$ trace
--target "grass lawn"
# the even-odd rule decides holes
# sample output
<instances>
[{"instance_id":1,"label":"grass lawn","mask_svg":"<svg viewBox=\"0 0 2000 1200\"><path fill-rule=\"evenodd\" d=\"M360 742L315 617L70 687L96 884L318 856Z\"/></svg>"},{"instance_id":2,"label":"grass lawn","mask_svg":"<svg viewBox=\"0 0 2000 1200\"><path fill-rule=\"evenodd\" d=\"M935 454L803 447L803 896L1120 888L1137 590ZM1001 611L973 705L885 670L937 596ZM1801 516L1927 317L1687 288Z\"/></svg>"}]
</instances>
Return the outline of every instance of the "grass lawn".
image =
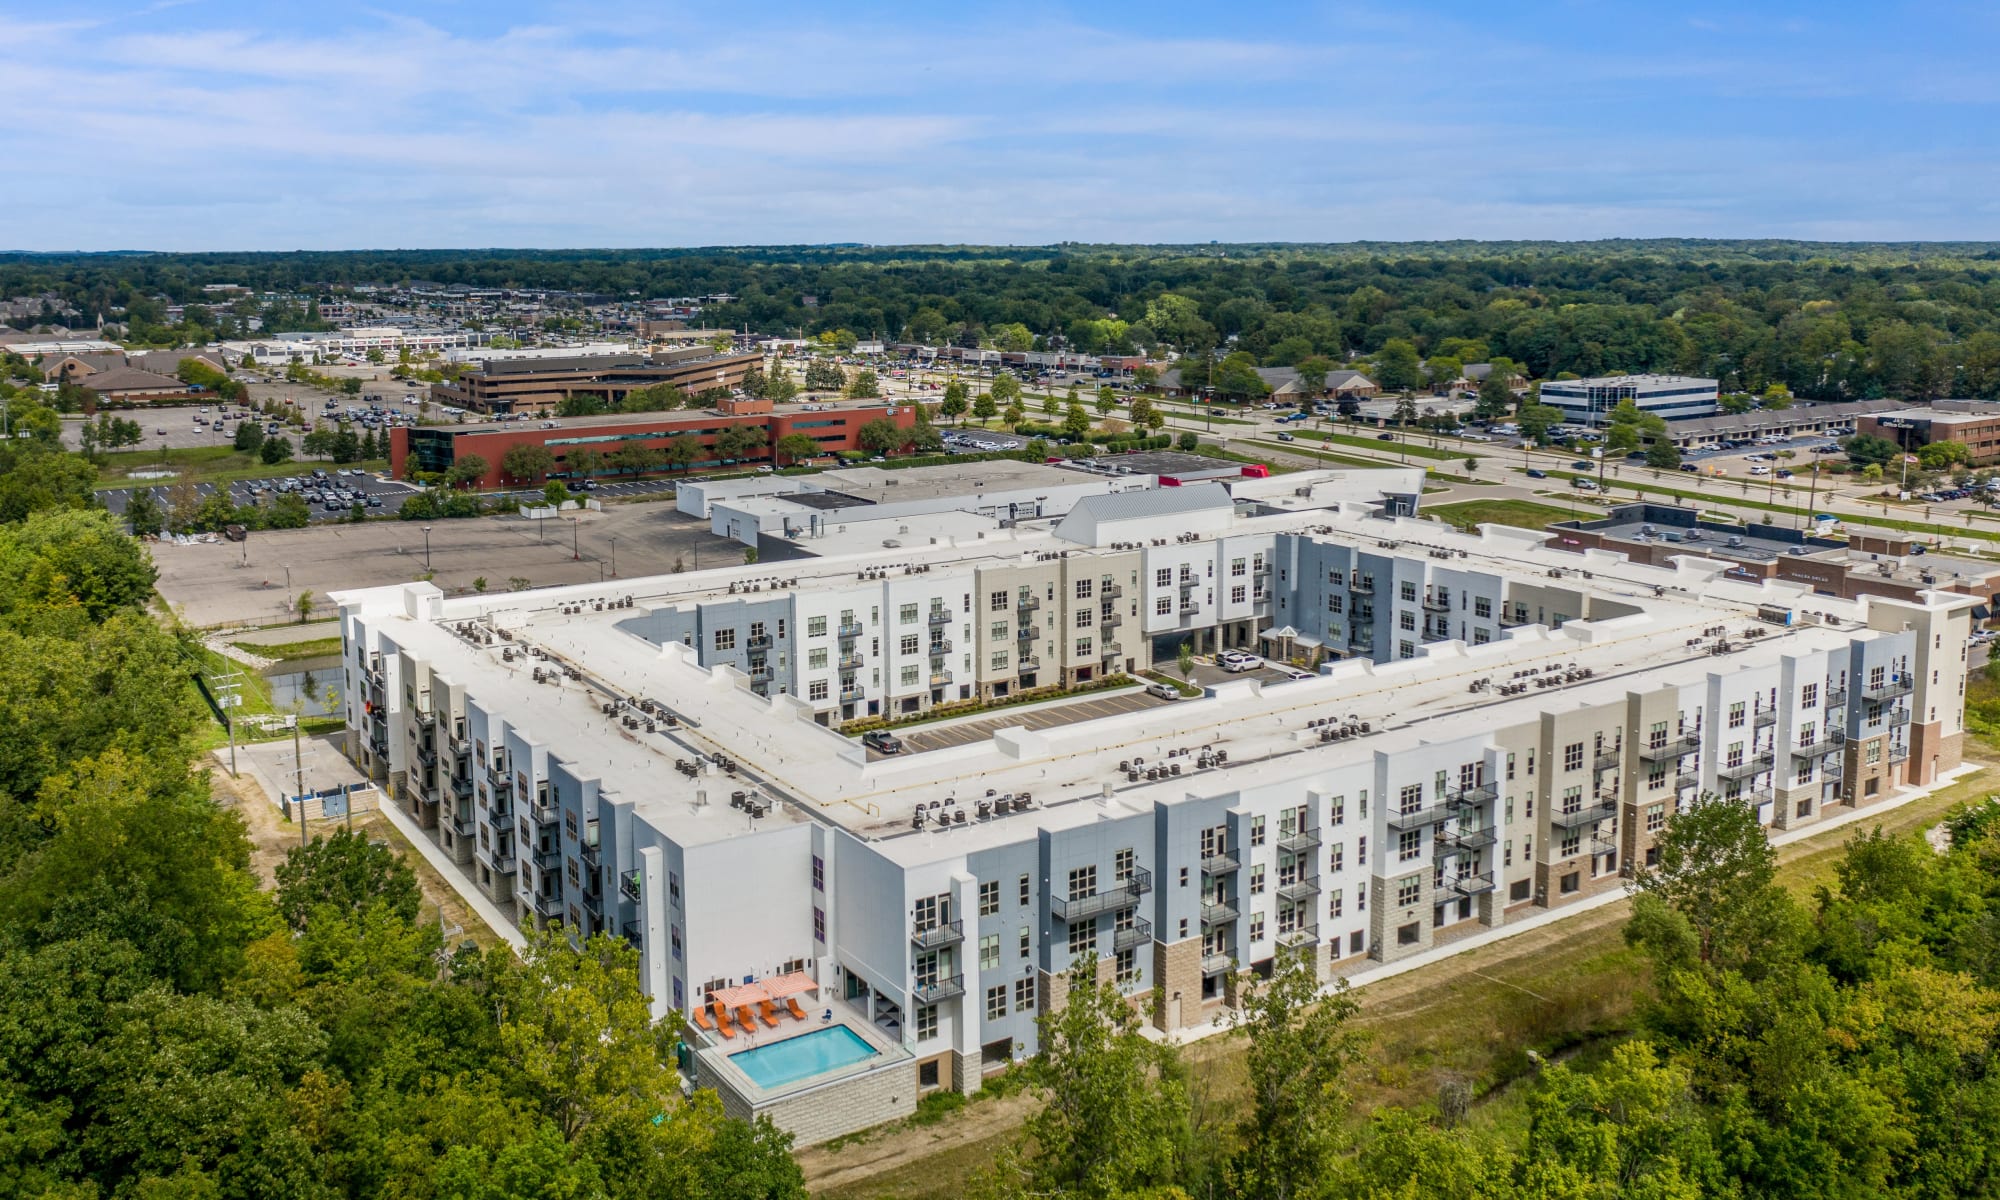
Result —
<instances>
[{"instance_id":1,"label":"grass lawn","mask_svg":"<svg viewBox=\"0 0 2000 1200\"><path fill-rule=\"evenodd\" d=\"M1447 450L1412 441L1406 442L1399 436L1391 441L1385 441L1373 436L1363 436L1326 432L1303 427L1293 430L1298 438L1323 440L1330 444L1348 445L1384 453L1406 451L1412 456L1435 459L1463 461L1467 457L1488 457L1477 450Z\"/></svg>"},{"instance_id":2,"label":"grass lawn","mask_svg":"<svg viewBox=\"0 0 2000 1200\"><path fill-rule=\"evenodd\" d=\"M99 487L123 487L138 484L164 485L173 481L165 479L132 479L130 473L136 471L173 470L185 478L215 483L288 476L308 472L316 466L332 467L331 461L298 460L277 464L265 464L256 455L238 452L229 446L171 449L163 455L158 451L133 450L108 453L99 469ZM387 470L387 459L379 459L347 464L374 471Z\"/></svg>"},{"instance_id":3,"label":"grass lawn","mask_svg":"<svg viewBox=\"0 0 2000 1200\"><path fill-rule=\"evenodd\" d=\"M244 723L247 718L289 715L289 710L275 705L267 680L256 670L237 660L205 648L201 660L201 672L213 688L222 677L240 673L227 683L241 685L234 693L242 696L241 704L228 709L237 724L236 738L238 745L288 736L288 731L267 732ZM311 735L341 728L344 723L338 716L300 719L302 733ZM227 731L212 719L205 728L205 748L227 745ZM339 639L335 638L333 653L338 653ZM275 648L259 648L260 653Z\"/></svg>"},{"instance_id":4,"label":"grass lawn","mask_svg":"<svg viewBox=\"0 0 2000 1200\"><path fill-rule=\"evenodd\" d=\"M1704 503L1727 503L1734 507L1760 510L1782 515L1809 516L1814 509L1753 499L1747 496L1729 497L1712 492L1706 494L1657 484L1608 479L1606 488L1638 491L1642 496L1657 495ZM1881 516L1860 516L1835 512L1844 524L1930 534L1942 538L1967 537L1985 539L2000 539L2000 531L1905 520ZM1570 480L1581 476L1596 479L1596 474L1551 470L1546 473L1552 479ZM1741 516L1732 516L1731 520L1741 520Z\"/></svg>"},{"instance_id":5,"label":"grass lawn","mask_svg":"<svg viewBox=\"0 0 2000 1200\"><path fill-rule=\"evenodd\" d=\"M258 656L277 660L300 659L339 655L342 647L341 638L337 636L280 644L262 644L251 642L230 642L234 646Z\"/></svg>"},{"instance_id":6,"label":"grass lawn","mask_svg":"<svg viewBox=\"0 0 2000 1200\"><path fill-rule=\"evenodd\" d=\"M1470 529L1481 523L1498 523L1522 528L1545 529L1552 523L1571 519L1571 513L1565 509L1523 500L1472 500L1425 508L1422 515L1437 517L1461 528Z\"/></svg>"}]
</instances>

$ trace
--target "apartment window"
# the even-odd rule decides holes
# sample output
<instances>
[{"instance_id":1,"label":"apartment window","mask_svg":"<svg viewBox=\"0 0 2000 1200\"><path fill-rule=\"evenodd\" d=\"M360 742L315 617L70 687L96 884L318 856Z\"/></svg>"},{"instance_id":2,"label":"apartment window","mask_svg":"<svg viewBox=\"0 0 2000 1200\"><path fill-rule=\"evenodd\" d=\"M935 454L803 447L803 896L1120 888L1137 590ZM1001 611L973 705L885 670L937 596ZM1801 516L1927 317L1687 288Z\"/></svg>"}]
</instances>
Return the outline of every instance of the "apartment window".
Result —
<instances>
[{"instance_id":1,"label":"apartment window","mask_svg":"<svg viewBox=\"0 0 2000 1200\"><path fill-rule=\"evenodd\" d=\"M1006 983L986 988L986 1019L990 1021L1004 1018L1008 1011L1008 988Z\"/></svg>"},{"instance_id":2,"label":"apartment window","mask_svg":"<svg viewBox=\"0 0 2000 1200\"><path fill-rule=\"evenodd\" d=\"M1402 877L1397 883L1397 906L1402 907L1409 907L1417 904L1421 898L1422 882L1421 872Z\"/></svg>"},{"instance_id":3,"label":"apartment window","mask_svg":"<svg viewBox=\"0 0 2000 1200\"><path fill-rule=\"evenodd\" d=\"M1398 832L1398 861L1407 862L1420 857L1422 845L1422 829L1411 829Z\"/></svg>"},{"instance_id":4,"label":"apartment window","mask_svg":"<svg viewBox=\"0 0 2000 1200\"><path fill-rule=\"evenodd\" d=\"M1645 829L1649 832L1656 832L1663 828L1665 823L1665 804L1652 804L1647 807L1645 818Z\"/></svg>"},{"instance_id":5,"label":"apartment window","mask_svg":"<svg viewBox=\"0 0 2000 1200\"><path fill-rule=\"evenodd\" d=\"M1580 834L1576 832L1569 832L1563 838L1560 844L1559 853L1559 858L1569 858L1574 856L1579 852L1580 844Z\"/></svg>"},{"instance_id":6,"label":"apartment window","mask_svg":"<svg viewBox=\"0 0 2000 1200\"><path fill-rule=\"evenodd\" d=\"M1230 596L1230 601L1234 604L1243 604L1246 600L1246 587L1243 585L1235 585L1231 587Z\"/></svg>"},{"instance_id":7,"label":"apartment window","mask_svg":"<svg viewBox=\"0 0 2000 1200\"><path fill-rule=\"evenodd\" d=\"M901 686L908 687L916 685L918 681L918 668L913 665L907 665L900 668L899 677Z\"/></svg>"},{"instance_id":8,"label":"apartment window","mask_svg":"<svg viewBox=\"0 0 2000 1200\"><path fill-rule=\"evenodd\" d=\"M829 699L830 689L828 681L823 679L810 681L808 685L808 696L810 701L821 702Z\"/></svg>"},{"instance_id":9,"label":"apartment window","mask_svg":"<svg viewBox=\"0 0 2000 1200\"><path fill-rule=\"evenodd\" d=\"M1078 579L1074 585L1074 595L1076 599L1083 600L1089 599L1093 596L1094 581L1087 579Z\"/></svg>"},{"instance_id":10,"label":"apartment window","mask_svg":"<svg viewBox=\"0 0 2000 1200\"><path fill-rule=\"evenodd\" d=\"M1337 594L1328 596L1327 601L1327 607L1329 612L1337 614L1344 612L1344 604L1342 596Z\"/></svg>"},{"instance_id":11,"label":"apartment window","mask_svg":"<svg viewBox=\"0 0 2000 1200\"><path fill-rule=\"evenodd\" d=\"M1344 572L1337 570L1331 570L1328 574L1328 583L1332 586L1342 586L1344 583Z\"/></svg>"},{"instance_id":12,"label":"apartment window","mask_svg":"<svg viewBox=\"0 0 2000 1200\"><path fill-rule=\"evenodd\" d=\"M1580 873L1572 872L1561 877L1559 888L1560 892L1565 895L1573 894L1580 890Z\"/></svg>"},{"instance_id":13,"label":"apartment window","mask_svg":"<svg viewBox=\"0 0 2000 1200\"><path fill-rule=\"evenodd\" d=\"M1819 684L1815 683L1810 683L1802 686L1800 705L1805 708L1815 708L1818 702Z\"/></svg>"},{"instance_id":14,"label":"apartment window","mask_svg":"<svg viewBox=\"0 0 2000 1200\"><path fill-rule=\"evenodd\" d=\"M1581 769L1583 765L1584 751L1584 745L1581 741L1565 745L1564 752L1564 770L1573 771Z\"/></svg>"},{"instance_id":15,"label":"apartment window","mask_svg":"<svg viewBox=\"0 0 2000 1200\"><path fill-rule=\"evenodd\" d=\"M1745 743L1739 741L1730 743L1725 751L1725 765L1729 767L1736 767L1742 765L1744 758Z\"/></svg>"},{"instance_id":16,"label":"apartment window","mask_svg":"<svg viewBox=\"0 0 2000 1200\"><path fill-rule=\"evenodd\" d=\"M1131 879L1136 865L1135 851L1129 847L1117 851L1114 856L1114 882L1123 883Z\"/></svg>"},{"instance_id":17,"label":"apartment window","mask_svg":"<svg viewBox=\"0 0 2000 1200\"><path fill-rule=\"evenodd\" d=\"M1331 826L1339 826L1344 825L1345 815L1345 796L1335 796L1328 801L1328 821Z\"/></svg>"},{"instance_id":18,"label":"apartment window","mask_svg":"<svg viewBox=\"0 0 2000 1200\"><path fill-rule=\"evenodd\" d=\"M827 618L823 616L808 617L808 637L825 637L827 630Z\"/></svg>"},{"instance_id":19,"label":"apartment window","mask_svg":"<svg viewBox=\"0 0 2000 1200\"><path fill-rule=\"evenodd\" d=\"M1072 960L1081 957L1096 957L1097 929L1095 921L1087 921L1070 926L1068 933L1068 950Z\"/></svg>"},{"instance_id":20,"label":"apartment window","mask_svg":"<svg viewBox=\"0 0 2000 1200\"><path fill-rule=\"evenodd\" d=\"M936 1005L925 1005L917 1009L914 1029L917 1041L932 1039L937 1036L939 1025Z\"/></svg>"},{"instance_id":21,"label":"apartment window","mask_svg":"<svg viewBox=\"0 0 2000 1200\"><path fill-rule=\"evenodd\" d=\"M1357 911L1366 911L1367 906L1368 888L1367 881L1356 884L1356 905Z\"/></svg>"},{"instance_id":22,"label":"apartment window","mask_svg":"<svg viewBox=\"0 0 2000 1200\"><path fill-rule=\"evenodd\" d=\"M1561 811L1565 814L1572 814L1582 811L1582 785L1575 785L1565 789L1560 797Z\"/></svg>"},{"instance_id":23,"label":"apartment window","mask_svg":"<svg viewBox=\"0 0 2000 1200\"><path fill-rule=\"evenodd\" d=\"M1035 1006L1035 980L1031 977L1014 981L1014 1005L1016 1010L1023 1013L1032 1011Z\"/></svg>"},{"instance_id":24,"label":"apartment window","mask_svg":"<svg viewBox=\"0 0 2000 1200\"><path fill-rule=\"evenodd\" d=\"M1412 581L1401 581L1399 585L1399 597L1404 602L1415 602L1417 598L1417 591L1416 584Z\"/></svg>"},{"instance_id":25,"label":"apartment window","mask_svg":"<svg viewBox=\"0 0 2000 1200\"><path fill-rule=\"evenodd\" d=\"M1881 666L1873 666L1869 670L1867 687L1871 690L1878 689L1883 686L1885 675L1885 668Z\"/></svg>"},{"instance_id":26,"label":"apartment window","mask_svg":"<svg viewBox=\"0 0 2000 1200\"><path fill-rule=\"evenodd\" d=\"M1251 866L1250 877L1250 892L1252 896L1263 895L1265 888L1265 867L1261 864L1255 864Z\"/></svg>"},{"instance_id":27,"label":"apartment window","mask_svg":"<svg viewBox=\"0 0 2000 1200\"><path fill-rule=\"evenodd\" d=\"M1252 847L1264 846L1266 839L1266 819L1262 814L1252 816L1250 824L1250 843Z\"/></svg>"},{"instance_id":28,"label":"apartment window","mask_svg":"<svg viewBox=\"0 0 2000 1200\"><path fill-rule=\"evenodd\" d=\"M1398 628L1403 631L1416 631L1416 622L1414 614L1407 611L1398 613Z\"/></svg>"},{"instance_id":29,"label":"apartment window","mask_svg":"<svg viewBox=\"0 0 2000 1200\"><path fill-rule=\"evenodd\" d=\"M1864 757L1867 764L1871 765L1878 764L1882 757L1882 742L1877 740L1867 743Z\"/></svg>"},{"instance_id":30,"label":"apartment window","mask_svg":"<svg viewBox=\"0 0 2000 1200\"><path fill-rule=\"evenodd\" d=\"M1646 779L1646 787L1656 789L1665 785L1666 777L1666 772L1664 764L1655 764L1649 768Z\"/></svg>"},{"instance_id":31,"label":"apartment window","mask_svg":"<svg viewBox=\"0 0 2000 1200\"><path fill-rule=\"evenodd\" d=\"M822 908L815 907L813 911L813 927L815 942L826 943L825 913Z\"/></svg>"},{"instance_id":32,"label":"apartment window","mask_svg":"<svg viewBox=\"0 0 2000 1200\"><path fill-rule=\"evenodd\" d=\"M1487 597L1475 597L1473 602L1474 616L1478 618L1490 618L1492 609L1491 599Z\"/></svg>"},{"instance_id":33,"label":"apartment window","mask_svg":"<svg viewBox=\"0 0 2000 1200\"><path fill-rule=\"evenodd\" d=\"M826 648L816 648L809 651L809 668L816 670L823 670L828 666L829 657Z\"/></svg>"},{"instance_id":34,"label":"apartment window","mask_svg":"<svg viewBox=\"0 0 2000 1200\"><path fill-rule=\"evenodd\" d=\"M1091 866L1071 869L1068 873L1068 899L1077 900L1097 894L1097 875L1096 866Z\"/></svg>"},{"instance_id":35,"label":"apartment window","mask_svg":"<svg viewBox=\"0 0 2000 1200\"><path fill-rule=\"evenodd\" d=\"M1231 560L1229 573L1233 577L1240 577L1245 575L1247 570L1247 564L1245 559L1241 558L1235 558Z\"/></svg>"},{"instance_id":36,"label":"apartment window","mask_svg":"<svg viewBox=\"0 0 2000 1200\"><path fill-rule=\"evenodd\" d=\"M1025 873L1018 876L1018 904L1024 908L1031 904L1031 876Z\"/></svg>"},{"instance_id":37,"label":"apartment window","mask_svg":"<svg viewBox=\"0 0 2000 1200\"><path fill-rule=\"evenodd\" d=\"M1000 937L997 933L982 937L979 943L979 970L986 971L997 969L1000 962Z\"/></svg>"},{"instance_id":38,"label":"apartment window","mask_svg":"<svg viewBox=\"0 0 2000 1200\"><path fill-rule=\"evenodd\" d=\"M1746 702L1738 701L1730 704L1728 711L1727 724L1729 728L1739 728L1744 725L1746 717Z\"/></svg>"},{"instance_id":39,"label":"apartment window","mask_svg":"<svg viewBox=\"0 0 2000 1200\"><path fill-rule=\"evenodd\" d=\"M1080 608L1075 613L1075 626L1080 629L1093 628L1095 620L1095 611L1089 608Z\"/></svg>"},{"instance_id":40,"label":"apartment window","mask_svg":"<svg viewBox=\"0 0 2000 1200\"><path fill-rule=\"evenodd\" d=\"M1357 839L1357 865L1366 867L1368 859L1368 840L1365 835Z\"/></svg>"},{"instance_id":41,"label":"apartment window","mask_svg":"<svg viewBox=\"0 0 2000 1200\"><path fill-rule=\"evenodd\" d=\"M1253 913L1250 920L1249 937L1253 942L1263 940L1265 933L1265 916L1261 913Z\"/></svg>"},{"instance_id":42,"label":"apartment window","mask_svg":"<svg viewBox=\"0 0 2000 1200\"><path fill-rule=\"evenodd\" d=\"M819 855L813 855L811 861L811 877L813 890L824 891L824 858Z\"/></svg>"},{"instance_id":43,"label":"apartment window","mask_svg":"<svg viewBox=\"0 0 2000 1200\"><path fill-rule=\"evenodd\" d=\"M1155 613L1162 616L1171 615L1173 610L1173 606L1171 598L1167 596L1162 596L1155 599Z\"/></svg>"},{"instance_id":44,"label":"apartment window","mask_svg":"<svg viewBox=\"0 0 2000 1200\"><path fill-rule=\"evenodd\" d=\"M915 624L919 617L919 606L913 603L899 605L899 624Z\"/></svg>"},{"instance_id":45,"label":"apartment window","mask_svg":"<svg viewBox=\"0 0 2000 1200\"><path fill-rule=\"evenodd\" d=\"M1513 851L1511 839L1507 839L1503 844L1503 866L1512 866L1513 862Z\"/></svg>"},{"instance_id":46,"label":"apartment window","mask_svg":"<svg viewBox=\"0 0 2000 1200\"><path fill-rule=\"evenodd\" d=\"M1008 667L1010 656L1008 652L993 652L990 657L990 668L996 672L1005 671Z\"/></svg>"},{"instance_id":47,"label":"apartment window","mask_svg":"<svg viewBox=\"0 0 2000 1200\"><path fill-rule=\"evenodd\" d=\"M1155 586L1159 588L1168 588L1173 586L1173 576L1171 568L1158 568L1155 573Z\"/></svg>"},{"instance_id":48,"label":"apartment window","mask_svg":"<svg viewBox=\"0 0 2000 1200\"><path fill-rule=\"evenodd\" d=\"M1136 949L1116 950L1114 964L1114 975L1116 984L1122 987L1127 987L1137 984L1140 980Z\"/></svg>"},{"instance_id":49,"label":"apartment window","mask_svg":"<svg viewBox=\"0 0 2000 1200\"><path fill-rule=\"evenodd\" d=\"M1009 610L1012 606L1012 600L1009 593L1004 590L996 590L989 593L989 611L1000 612Z\"/></svg>"},{"instance_id":50,"label":"apartment window","mask_svg":"<svg viewBox=\"0 0 2000 1200\"><path fill-rule=\"evenodd\" d=\"M979 888L979 915L983 917L997 914L1000 909L1000 883L996 880L982 881Z\"/></svg>"},{"instance_id":51,"label":"apartment window","mask_svg":"<svg viewBox=\"0 0 2000 1200\"><path fill-rule=\"evenodd\" d=\"M1343 891L1339 887L1329 890L1328 907L1328 918L1333 919L1340 918L1343 914Z\"/></svg>"},{"instance_id":52,"label":"apartment window","mask_svg":"<svg viewBox=\"0 0 2000 1200\"><path fill-rule=\"evenodd\" d=\"M1807 784L1812 781L1814 772L1814 763L1810 760L1801 760L1794 781L1799 784Z\"/></svg>"},{"instance_id":53,"label":"apartment window","mask_svg":"<svg viewBox=\"0 0 2000 1200\"><path fill-rule=\"evenodd\" d=\"M905 635L899 638L899 653L905 656L915 656L919 653L920 639L915 635Z\"/></svg>"},{"instance_id":54,"label":"apartment window","mask_svg":"<svg viewBox=\"0 0 2000 1200\"><path fill-rule=\"evenodd\" d=\"M1398 657L1405 660L1415 658L1415 644L1406 640L1398 641Z\"/></svg>"},{"instance_id":55,"label":"apartment window","mask_svg":"<svg viewBox=\"0 0 2000 1200\"><path fill-rule=\"evenodd\" d=\"M713 643L715 651L728 651L734 649L736 642L736 632L734 628L714 630Z\"/></svg>"},{"instance_id":56,"label":"apartment window","mask_svg":"<svg viewBox=\"0 0 2000 1200\"><path fill-rule=\"evenodd\" d=\"M1031 956L1032 950L1032 932L1030 928L1023 926L1018 931L1018 957L1025 960Z\"/></svg>"},{"instance_id":57,"label":"apartment window","mask_svg":"<svg viewBox=\"0 0 2000 1200\"><path fill-rule=\"evenodd\" d=\"M1329 872L1340 872L1344 866L1344 843L1335 842L1330 845Z\"/></svg>"}]
</instances>

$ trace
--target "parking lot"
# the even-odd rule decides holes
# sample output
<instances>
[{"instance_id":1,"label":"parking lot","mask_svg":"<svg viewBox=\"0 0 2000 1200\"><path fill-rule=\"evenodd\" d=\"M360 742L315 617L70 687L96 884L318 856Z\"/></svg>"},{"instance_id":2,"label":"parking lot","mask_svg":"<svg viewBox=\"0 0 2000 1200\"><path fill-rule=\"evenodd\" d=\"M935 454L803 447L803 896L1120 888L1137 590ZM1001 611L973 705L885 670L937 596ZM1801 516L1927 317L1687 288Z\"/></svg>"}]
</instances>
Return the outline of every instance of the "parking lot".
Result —
<instances>
[{"instance_id":1,"label":"parking lot","mask_svg":"<svg viewBox=\"0 0 2000 1200\"><path fill-rule=\"evenodd\" d=\"M1042 707L1026 707L1017 711L1004 711L989 717L947 722L894 734L904 744L906 753L930 751L987 740L998 729L1009 727L1040 729L1066 725L1163 705L1173 702L1148 696L1136 680L1133 690L1089 697ZM872 761L883 756L871 750L869 756Z\"/></svg>"},{"instance_id":2,"label":"parking lot","mask_svg":"<svg viewBox=\"0 0 2000 1200\"><path fill-rule=\"evenodd\" d=\"M411 485L363 473L335 476L337 468L326 467L329 483L362 493L366 498L363 502L369 516L393 516L407 498L418 490ZM277 480L237 481L224 485L197 483L193 485L197 493L204 498L227 485L233 504L268 507L278 494L271 487ZM96 493L100 501L112 512L122 514L139 487L102 490ZM322 502L309 504L312 521L344 520L351 514L351 503L339 502L330 510ZM175 482L165 481L147 488L164 511L171 503ZM309 479L313 468L300 469L296 478Z\"/></svg>"},{"instance_id":3,"label":"parking lot","mask_svg":"<svg viewBox=\"0 0 2000 1200\"><path fill-rule=\"evenodd\" d=\"M329 591L402 583L434 571L434 583L452 594L472 593L483 579L487 593L507 592L519 580L534 588L742 563L743 546L709 532L706 521L681 514L666 503L617 505L602 512L582 510L542 523L509 516L429 522L401 521L374 521L296 530L252 531L243 543L151 544L161 596L195 626L272 624L288 619L299 594L310 590L321 607Z\"/></svg>"}]
</instances>

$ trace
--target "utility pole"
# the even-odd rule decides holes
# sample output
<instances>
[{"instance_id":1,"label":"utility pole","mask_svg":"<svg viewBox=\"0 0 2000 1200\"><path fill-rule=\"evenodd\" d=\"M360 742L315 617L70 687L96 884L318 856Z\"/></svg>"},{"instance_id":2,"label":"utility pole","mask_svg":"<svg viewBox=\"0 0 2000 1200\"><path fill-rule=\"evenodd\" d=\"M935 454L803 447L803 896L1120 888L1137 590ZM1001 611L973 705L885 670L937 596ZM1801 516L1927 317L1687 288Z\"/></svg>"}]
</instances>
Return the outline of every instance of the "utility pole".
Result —
<instances>
[{"instance_id":1,"label":"utility pole","mask_svg":"<svg viewBox=\"0 0 2000 1200\"><path fill-rule=\"evenodd\" d=\"M298 808L300 831L300 844L302 849L307 846L306 810L303 783L303 765L299 722L296 715L290 718L294 741L295 775L295 798Z\"/></svg>"}]
</instances>

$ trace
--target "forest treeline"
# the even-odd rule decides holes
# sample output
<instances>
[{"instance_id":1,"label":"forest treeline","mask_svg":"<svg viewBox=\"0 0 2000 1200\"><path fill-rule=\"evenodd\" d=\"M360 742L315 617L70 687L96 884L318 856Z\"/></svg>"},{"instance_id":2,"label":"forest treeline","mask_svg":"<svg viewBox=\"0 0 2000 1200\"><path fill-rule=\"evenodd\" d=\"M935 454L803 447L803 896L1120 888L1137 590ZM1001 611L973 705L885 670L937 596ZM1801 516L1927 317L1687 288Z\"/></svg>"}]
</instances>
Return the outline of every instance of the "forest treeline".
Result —
<instances>
[{"instance_id":1,"label":"forest treeline","mask_svg":"<svg viewBox=\"0 0 2000 1200\"><path fill-rule=\"evenodd\" d=\"M132 312L153 323L161 299L199 310L178 332L196 340L227 322L208 319L206 283L327 295L358 283L561 289L617 300L728 294L701 319L761 333L833 332L970 345L1063 345L1086 351L1201 352L1226 344L1272 366L1321 355L1337 362L1370 357L1395 339L1466 363L1509 358L1533 378L1655 370L1718 377L1728 390L1760 394L1775 383L1804 398L2000 396L2000 246L1985 243L1848 245L1784 242L1637 241L1586 243L1433 243L1332 246L783 247L634 251L425 251L280 254L0 256L0 295L55 295L90 322Z\"/></svg>"}]
</instances>

